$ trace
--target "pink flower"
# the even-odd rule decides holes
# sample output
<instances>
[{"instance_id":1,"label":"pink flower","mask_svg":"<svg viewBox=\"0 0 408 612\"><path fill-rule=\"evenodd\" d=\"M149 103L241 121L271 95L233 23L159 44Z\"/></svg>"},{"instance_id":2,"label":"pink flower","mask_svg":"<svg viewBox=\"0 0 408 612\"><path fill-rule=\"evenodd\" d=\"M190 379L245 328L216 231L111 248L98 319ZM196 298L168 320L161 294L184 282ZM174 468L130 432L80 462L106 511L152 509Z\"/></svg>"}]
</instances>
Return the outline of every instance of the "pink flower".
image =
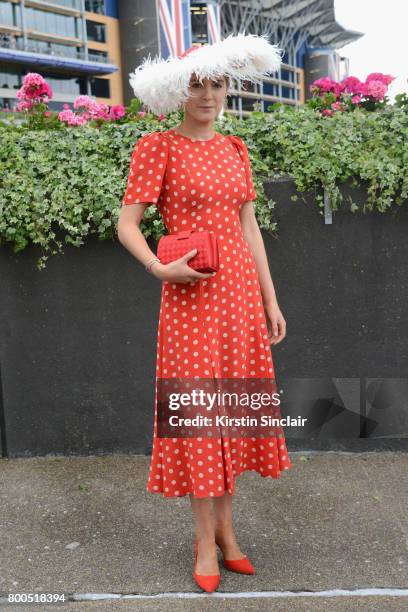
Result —
<instances>
[{"instance_id":1,"label":"pink flower","mask_svg":"<svg viewBox=\"0 0 408 612\"><path fill-rule=\"evenodd\" d=\"M322 115L327 116L333 116L333 111L329 109L324 109L321 111Z\"/></svg>"},{"instance_id":2,"label":"pink flower","mask_svg":"<svg viewBox=\"0 0 408 612\"><path fill-rule=\"evenodd\" d=\"M113 105L110 110L110 116L113 121L117 120L121 118L125 115L125 107L122 105Z\"/></svg>"},{"instance_id":3,"label":"pink flower","mask_svg":"<svg viewBox=\"0 0 408 612\"><path fill-rule=\"evenodd\" d=\"M322 78L317 80L312 83L311 88L316 89L321 93L334 92L336 88L339 84L332 80L332 79L328 77L324 77Z\"/></svg>"},{"instance_id":4,"label":"pink flower","mask_svg":"<svg viewBox=\"0 0 408 612\"><path fill-rule=\"evenodd\" d=\"M138 114L138 116L143 117L146 115L146 112L142 111L139 111Z\"/></svg>"},{"instance_id":5,"label":"pink flower","mask_svg":"<svg viewBox=\"0 0 408 612\"><path fill-rule=\"evenodd\" d=\"M58 119L63 122L65 122L69 125L82 125L86 124L87 120L82 116L80 115L76 115L72 110L68 109L61 111L58 115Z\"/></svg>"},{"instance_id":6,"label":"pink flower","mask_svg":"<svg viewBox=\"0 0 408 612\"><path fill-rule=\"evenodd\" d=\"M109 107L105 104L104 103L98 104L96 103L92 110L94 119L110 120Z\"/></svg>"},{"instance_id":7,"label":"pink flower","mask_svg":"<svg viewBox=\"0 0 408 612\"><path fill-rule=\"evenodd\" d=\"M166 119L166 115L162 114L160 114L158 118L159 121L164 121Z\"/></svg>"},{"instance_id":8,"label":"pink flower","mask_svg":"<svg viewBox=\"0 0 408 612\"><path fill-rule=\"evenodd\" d=\"M28 73L24 76L23 81L23 87L29 88L30 87L37 87L43 84L44 80L44 79L41 74L35 73Z\"/></svg>"},{"instance_id":9,"label":"pink flower","mask_svg":"<svg viewBox=\"0 0 408 612\"><path fill-rule=\"evenodd\" d=\"M65 103L63 105L63 109L67 110L71 109L70 108L69 104Z\"/></svg>"},{"instance_id":10,"label":"pink flower","mask_svg":"<svg viewBox=\"0 0 408 612\"><path fill-rule=\"evenodd\" d=\"M52 89L41 75L37 73L28 73L23 80L23 84L16 96L20 99L32 100L41 102L42 101L47 102L53 95Z\"/></svg>"},{"instance_id":11,"label":"pink flower","mask_svg":"<svg viewBox=\"0 0 408 612\"><path fill-rule=\"evenodd\" d=\"M52 116L52 112L48 111L45 111L44 114L45 117L50 117Z\"/></svg>"},{"instance_id":12,"label":"pink flower","mask_svg":"<svg viewBox=\"0 0 408 612\"><path fill-rule=\"evenodd\" d=\"M380 73L370 73L367 77L365 83L366 81L366 84L372 81L379 81L383 83L383 84L387 86L396 78L391 75L387 75Z\"/></svg>"},{"instance_id":13,"label":"pink flower","mask_svg":"<svg viewBox=\"0 0 408 612\"><path fill-rule=\"evenodd\" d=\"M349 93L355 94L359 94L361 91L362 84L360 80L354 76L350 76L345 79L342 82L345 91Z\"/></svg>"},{"instance_id":14,"label":"pink flower","mask_svg":"<svg viewBox=\"0 0 408 612\"><path fill-rule=\"evenodd\" d=\"M65 122L69 125L77 125L78 123L78 119L81 119L81 122L86 123L86 120L83 120L83 118L75 114L71 109L61 111L58 115L58 118L60 121Z\"/></svg>"},{"instance_id":15,"label":"pink flower","mask_svg":"<svg viewBox=\"0 0 408 612\"><path fill-rule=\"evenodd\" d=\"M28 111L32 109L33 105L32 101L26 100L22 100L18 103L17 107L17 111L19 112Z\"/></svg>"},{"instance_id":16,"label":"pink flower","mask_svg":"<svg viewBox=\"0 0 408 612\"><path fill-rule=\"evenodd\" d=\"M74 108L77 110L83 110L82 116L87 120L92 119L99 119L108 120L110 119L109 112L109 107L103 103L99 104L92 98L88 96L84 95L79 95L74 101Z\"/></svg>"},{"instance_id":17,"label":"pink flower","mask_svg":"<svg viewBox=\"0 0 408 612\"><path fill-rule=\"evenodd\" d=\"M50 99L53 97L53 93L51 88L48 83L44 81L42 88L40 90L40 95L43 96L44 96Z\"/></svg>"},{"instance_id":18,"label":"pink flower","mask_svg":"<svg viewBox=\"0 0 408 612\"><path fill-rule=\"evenodd\" d=\"M383 99L387 91L387 86L381 81L375 80L371 80L363 85L363 89L362 93L366 96L369 96L379 101Z\"/></svg>"},{"instance_id":19,"label":"pink flower","mask_svg":"<svg viewBox=\"0 0 408 612\"><path fill-rule=\"evenodd\" d=\"M86 95L80 95L75 98L73 105L74 109L87 108L91 107L95 102L92 98Z\"/></svg>"},{"instance_id":20,"label":"pink flower","mask_svg":"<svg viewBox=\"0 0 408 612\"><path fill-rule=\"evenodd\" d=\"M68 121L69 125L85 125L87 122L85 118L84 120L84 117L77 115L73 115Z\"/></svg>"},{"instance_id":21,"label":"pink flower","mask_svg":"<svg viewBox=\"0 0 408 612\"><path fill-rule=\"evenodd\" d=\"M336 95L337 99L344 90L344 85L341 83L333 82L333 93Z\"/></svg>"},{"instance_id":22,"label":"pink flower","mask_svg":"<svg viewBox=\"0 0 408 612\"><path fill-rule=\"evenodd\" d=\"M341 110L342 108L342 104L340 102L336 102L331 104L331 108L335 111Z\"/></svg>"},{"instance_id":23,"label":"pink flower","mask_svg":"<svg viewBox=\"0 0 408 612\"><path fill-rule=\"evenodd\" d=\"M58 119L61 121L68 121L68 118L72 116L74 114L71 109L68 108L58 113Z\"/></svg>"},{"instance_id":24,"label":"pink flower","mask_svg":"<svg viewBox=\"0 0 408 612\"><path fill-rule=\"evenodd\" d=\"M359 104L361 102L362 96L358 95L355 95L351 98L351 102L354 104Z\"/></svg>"}]
</instances>

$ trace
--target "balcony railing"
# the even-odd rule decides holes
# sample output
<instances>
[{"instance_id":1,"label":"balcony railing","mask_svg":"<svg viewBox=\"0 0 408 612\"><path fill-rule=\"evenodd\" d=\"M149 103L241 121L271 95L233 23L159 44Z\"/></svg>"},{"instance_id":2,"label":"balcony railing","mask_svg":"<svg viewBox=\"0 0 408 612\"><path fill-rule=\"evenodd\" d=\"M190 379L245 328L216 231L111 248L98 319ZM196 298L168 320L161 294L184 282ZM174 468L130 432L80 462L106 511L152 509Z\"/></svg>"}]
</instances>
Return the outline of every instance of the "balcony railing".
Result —
<instances>
[{"instance_id":1,"label":"balcony railing","mask_svg":"<svg viewBox=\"0 0 408 612\"><path fill-rule=\"evenodd\" d=\"M52 5L57 5L68 8L73 9L80 10L80 4L79 0L44 0L44 2L41 0L37 0L35 1L39 4L43 4L52 7Z\"/></svg>"},{"instance_id":2,"label":"balcony railing","mask_svg":"<svg viewBox=\"0 0 408 612\"><path fill-rule=\"evenodd\" d=\"M112 58L99 55L99 54L92 53L92 49L88 51L88 56L86 59L84 51L78 51L74 46L71 51L55 48L49 49L45 49L40 45L36 44L33 42L28 42L25 46L23 41L11 37L9 40L0 39L0 47L19 50L32 53L39 53L51 56L64 57L72 58L85 61L93 61L99 63L114 64Z\"/></svg>"}]
</instances>

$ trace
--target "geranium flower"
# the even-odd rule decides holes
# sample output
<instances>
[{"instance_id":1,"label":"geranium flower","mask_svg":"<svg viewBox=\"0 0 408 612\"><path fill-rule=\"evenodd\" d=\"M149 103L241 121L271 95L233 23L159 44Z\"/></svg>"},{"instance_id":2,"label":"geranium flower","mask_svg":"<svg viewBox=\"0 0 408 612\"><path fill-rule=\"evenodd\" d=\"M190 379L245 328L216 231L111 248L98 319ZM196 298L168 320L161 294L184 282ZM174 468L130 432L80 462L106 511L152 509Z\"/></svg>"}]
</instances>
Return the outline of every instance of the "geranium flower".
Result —
<instances>
[{"instance_id":1,"label":"geranium flower","mask_svg":"<svg viewBox=\"0 0 408 612\"><path fill-rule=\"evenodd\" d=\"M29 73L23 77L23 85L17 93L17 97L20 99L25 99L37 101L47 101L53 97L52 89L41 75L37 73ZM42 98L46 98L46 100L42 100Z\"/></svg>"},{"instance_id":2,"label":"geranium flower","mask_svg":"<svg viewBox=\"0 0 408 612\"><path fill-rule=\"evenodd\" d=\"M110 112L110 116L112 120L117 120L123 117L126 113L125 108L123 105L115 105L111 107Z\"/></svg>"},{"instance_id":3,"label":"geranium flower","mask_svg":"<svg viewBox=\"0 0 408 612\"><path fill-rule=\"evenodd\" d=\"M17 107L17 111L20 112L27 111L31 110L33 106L33 102L29 100L22 100L18 103Z\"/></svg>"},{"instance_id":4,"label":"geranium flower","mask_svg":"<svg viewBox=\"0 0 408 612\"><path fill-rule=\"evenodd\" d=\"M95 102L90 96L84 95L80 95L75 98L73 105L74 109L78 110L79 109L83 107L84 108L90 108Z\"/></svg>"},{"instance_id":5,"label":"geranium flower","mask_svg":"<svg viewBox=\"0 0 408 612\"><path fill-rule=\"evenodd\" d=\"M371 80L363 85L362 92L365 96L370 96L378 101L382 100L387 92L387 86L382 81L376 80Z\"/></svg>"},{"instance_id":6,"label":"geranium flower","mask_svg":"<svg viewBox=\"0 0 408 612\"><path fill-rule=\"evenodd\" d=\"M321 93L334 92L335 88L338 83L337 83L330 78L328 77L323 77L313 82L311 86L311 90L314 89L318 89Z\"/></svg>"},{"instance_id":7,"label":"geranium flower","mask_svg":"<svg viewBox=\"0 0 408 612\"><path fill-rule=\"evenodd\" d=\"M358 78L353 76L350 76L345 79L342 82L345 91L349 93L356 94L360 94L361 92L362 83L361 82Z\"/></svg>"},{"instance_id":8,"label":"geranium flower","mask_svg":"<svg viewBox=\"0 0 408 612\"><path fill-rule=\"evenodd\" d=\"M382 73L371 73L367 76L366 80L366 84L372 81L379 81L381 82L388 87L395 78L391 75L387 75Z\"/></svg>"},{"instance_id":9,"label":"geranium flower","mask_svg":"<svg viewBox=\"0 0 408 612\"><path fill-rule=\"evenodd\" d=\"M84 116L75 114L71 109L67 109L62 111L58 114L58 119L63 122L65 122L69 125L82 125L86 124L87 120Z\"/></svg>"}]
</instances>

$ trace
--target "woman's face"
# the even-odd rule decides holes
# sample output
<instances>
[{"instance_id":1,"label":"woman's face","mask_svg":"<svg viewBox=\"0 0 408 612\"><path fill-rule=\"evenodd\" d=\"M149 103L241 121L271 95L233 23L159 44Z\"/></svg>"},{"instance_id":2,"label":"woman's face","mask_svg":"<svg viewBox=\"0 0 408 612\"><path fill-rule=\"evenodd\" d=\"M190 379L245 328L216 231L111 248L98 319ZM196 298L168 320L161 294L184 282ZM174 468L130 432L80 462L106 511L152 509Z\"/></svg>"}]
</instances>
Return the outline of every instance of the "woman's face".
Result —
<instances>
[{"instance_id":1,"label":"woman's face","mask_svg":"<svg viewBox=\"0 0 408 612\"><path fill-rule=\"evenodd\" d=\"M223 107L228 86L226 78L222 76L213 80L204 77L201 84L194 73L190 79L189 88L189 97L184 107L185 113L190 115L196 120L202 122L214 121L217 117Z\"/></svg>"}]
</instances>

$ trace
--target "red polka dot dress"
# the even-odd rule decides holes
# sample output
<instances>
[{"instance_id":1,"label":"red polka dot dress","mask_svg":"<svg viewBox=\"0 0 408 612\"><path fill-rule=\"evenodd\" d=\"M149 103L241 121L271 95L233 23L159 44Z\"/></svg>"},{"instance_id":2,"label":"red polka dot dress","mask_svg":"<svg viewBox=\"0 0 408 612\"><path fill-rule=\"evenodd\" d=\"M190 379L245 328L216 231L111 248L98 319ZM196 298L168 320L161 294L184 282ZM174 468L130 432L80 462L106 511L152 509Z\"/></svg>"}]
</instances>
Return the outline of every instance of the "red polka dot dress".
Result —
<instances>
[{"instance_id":1,"label":"red polka dot dress","mask_svg":"<svg viewBox=\"0 0 408 612\"><path fill-rule=\"evenodd\" d=\"M162 494L166 497L179 497L190 493L199 498L235 494L235 478L244 471L253 470L265 477L280 478L282 471L292 467L281 426L275 427L276 436L268 437L163 438L157 437L157 379L172 378L253 378L274 377L274 370L259 282L253 255L243 235L239 215L241 205L256 198L248 152L242 138L217 134L209 140L195 141L171 129L164 132L154 132L139 139L133 150L126 190L121 204L149 203L157 206L168 232L173 233L188 229L207 229L217 233L220 267L214 276L197 282L193 285L163 281L157 336L157 362L153 446L147 488L149 492Z\"/></svg>"}]
</instances>

